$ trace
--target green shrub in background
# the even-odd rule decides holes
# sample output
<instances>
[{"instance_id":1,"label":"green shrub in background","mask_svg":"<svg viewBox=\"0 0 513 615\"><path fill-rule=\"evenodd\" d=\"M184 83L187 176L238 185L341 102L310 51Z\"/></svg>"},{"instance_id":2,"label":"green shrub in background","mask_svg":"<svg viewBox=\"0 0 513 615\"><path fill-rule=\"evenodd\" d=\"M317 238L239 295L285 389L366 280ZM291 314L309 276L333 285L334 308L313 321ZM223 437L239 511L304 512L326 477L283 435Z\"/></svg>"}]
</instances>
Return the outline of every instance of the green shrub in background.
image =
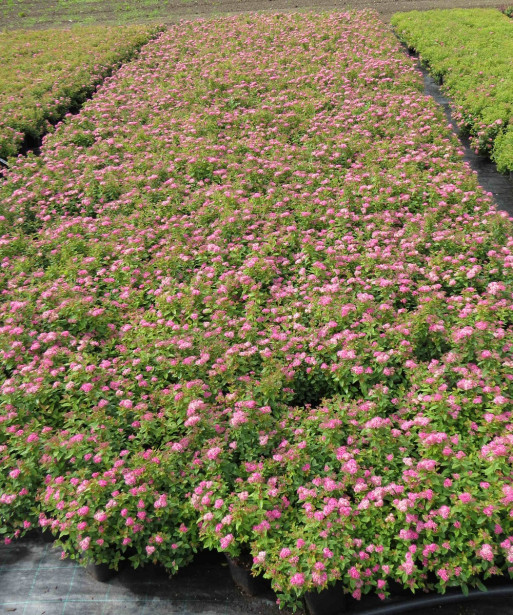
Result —
<instances>
[{"instance_id":1,"label":"green shrub in background","mask_svg":"<svg viewBox=\"0 0 513 615\"><path fill-rule=\"evenodd\" d=\"M17 154L26 137L38 139L69 111L77 108L115 67L131 58L140 47L149 40L155 30L145 26L132 26L121 28L90 27L72 30L18 31L0 32L0 157L6 158Z\"/></svg>"},{"instance_id":2,"label":"green shrub in background","mask_svg":"<svg viewBox=\"0 0 513 615\"><path fill-rule=\"evenodd\" d=\"M513 123L513 66L511 62L513 55L513 23L505 14L493 9L453 9L421 12L416 11L394 15L391 22L401 40L420 54L421 60L435 77L443 81L444 90L452 97L456 120L469 135L474 151L490 155L501 172L513 171L513 134L510 127Z\"/></svg>"},{"instance_id":3,"label":"green shrub in background","mask_svg":"<svg viewBox=\"0 0 513 615\"><path fill-rule=\"evenodd\" d=\"M499 169L503 171L512 170L513 168L513 125L510 125L505 132L502 132L497 138L494 147L494 159Z\"/></svg>"},{"instance_id":4,"label":"green shrub in background","mask_svg":"<svg viewBox=\"0 0 513 615\"><path fill-rule=\"evenodd\" d=\"M498 9L508 17L511 18L513 18L513 6L509 5L507 6L502 6Z\"/></svg>"}]
</instances>

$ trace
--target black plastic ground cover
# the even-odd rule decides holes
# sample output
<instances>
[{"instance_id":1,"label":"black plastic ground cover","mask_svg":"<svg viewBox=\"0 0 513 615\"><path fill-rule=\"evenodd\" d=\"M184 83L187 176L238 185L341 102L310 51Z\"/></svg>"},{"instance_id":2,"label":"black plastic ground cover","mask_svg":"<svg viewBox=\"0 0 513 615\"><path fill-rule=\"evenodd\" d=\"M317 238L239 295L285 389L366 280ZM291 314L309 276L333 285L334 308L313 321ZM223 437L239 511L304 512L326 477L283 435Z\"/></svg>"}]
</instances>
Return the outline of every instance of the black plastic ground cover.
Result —
<instances>
[{"instance_id":1,"label":"black plastic ground cover","mask_svg":"<svg viewBox=\"0 0 513 615\"><path fill-rule=\"evenodd\" d=\"M419 596L413 599L395 603L385 604L380 607L359 611L358 615L398 615L404 613L417 613L421 610L427 607L446 606L454 604L459 607L464 603L469 602L476 603L474 602L489 601L495 598L505 599L504 607L508 610L501 610L500 613L508 613L513 612L513 583L502 586L489 588L487 592L478 591L470 591L466 596L459 592L449 593L442 595Z\"/></svg>"},{"instance_id":2,"label":"black plastic ground cover","mask_svg":"<svg viewBox=\"0 0 513 615\"><path fill-rule=\"evenodd\" d=\"M223 554L207 552L199 553L192 564L170 579L165 570L154 565L135 570L128 565L107 582L100 582L74 561L60 558L60 551L40 536L32 536L6 545L0 544L0 615L215 615L283 615L276 604L274 594L252 598L241 593L233 583Z\"/></svg>"},{"instance_id":3,"label":"black plastic ground cover","mask_svg":"<svg viewBox=\"0 0 513 615\"><path fill-rule=\"evenodd\" d=\"M347 613L346 597L343 592L343 583L339 580L335 585L320 592L307 592L304 597L305 606L309 615L326 615L329 613Z\"/></svg>"},{"instance_id":4,"label":"black plastic ground cover","mask_svg":"<svg viewBox=\"0 0 513 615\"><path fill-rule=\"evenodd\" d=\"M252 576L251 569L240 565L233 559L227 555L226 557L232 580L245 594L252 596L258 596L264 594L272 595L271 582L261 576Z\"/></svg>"},{"instance_id":5,"label":"black plastic ground cover","mask_svg":"<svg viewBox=\"0 0 513 615\"><path fill-rule=\"evenodd\" d=\"M435 102L441 106L452 129L460 141L464 155L464 159L477 174L479 183L485 191L490 193L499 210L505 211L513 218L513 181L511 174L505 175L498 172L496 166L488 157L474 152L470 145L468 137L463 134L452 115L450 107L450 101L442 91L439 84L430 74L427 68L422 65L415 52L403 45L409 55L417 59L417 66L423 77L425 94L433 98Z\"/></svg>"},{"instance_id":6,"label":"black plastic ground cover","mask_svg":"<svg viewBox=\"0 0 513 615\"><path fill-rule=\"evenodd\" d=\"M137 615L291 615L286 611L279 611L272 593L254 597L246 596L238 590L231 578L229 568L222 554L206 552L198 554L194 562L171 579L162 568L151 566L136 570L128 566L107 582L98 582L73 560L60 560L60 551L39 536L32 536L7 545L0 545L0 615ZM513 597L500 593L499 588L494 588L487 594L470 594L469 601L463 605L461 594L457 595L458 604L451 604L449 598L444 605L436 607L429 600L441 596L420 596L402 603L390 601L385 604L369 596L358 602L350 599L345 603L339 601L340 615L393 615L412 611L419 615L513 615ZM327 615L326 611L319 611L319 615Z\"/></svg>"},{"instance_id":7,"label":"black plastic ground cover","mask_svg":"<svg viewBox=\"0 0 513 615\"><path fill-rule=\"evenodd\" d=\"M485 591L471 590L465 595L459 590L449 590L444 594L427 594L404 591L394 595L382 601L375 595L364 596L360 602L344 594L342 582L318 593L310 593L305 595L305 604L307 612L311 615L397 615L405 613L414 613L418 615L427 615L431 613L469 615L475 613L480 615L486 613L501 615L511 615L513 611L513 582L507 580L502 582L494 580ZM488 606L490 610L482 611L483 603ZM471 604L475 610L468 610L467 604Z\"/></svg>"}]
</instances>

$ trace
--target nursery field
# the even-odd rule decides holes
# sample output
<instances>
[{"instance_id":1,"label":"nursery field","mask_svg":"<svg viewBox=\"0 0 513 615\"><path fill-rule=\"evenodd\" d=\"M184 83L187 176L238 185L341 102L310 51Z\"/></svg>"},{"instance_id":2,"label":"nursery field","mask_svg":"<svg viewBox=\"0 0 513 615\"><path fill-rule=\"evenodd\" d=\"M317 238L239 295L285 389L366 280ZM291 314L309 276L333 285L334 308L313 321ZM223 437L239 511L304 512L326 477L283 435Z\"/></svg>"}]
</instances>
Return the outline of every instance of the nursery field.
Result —
<instances>
[{"instance_id":1,"label":"nursery field","mask_svg":"<svg viewBox=\"0 0 513 615\"><path fill-rule=\"evenodd\" d=\"M78 109L99 83L121 63L131 58L143 44L147 42L155 31L146 26L131 26L123 28L84 28L72 31L66 30L0 32L0 157L6 158L17 154L25 141L37 139L50 130L52 125L63 118L67 112Z\"/></svg>"},{"instance_id":2,"label":"nursery field","mask_svg":"<svg viewBox=\"0 0 513 615\"><path fill-rule=\"evenodd\" d=\"M500 172L513 172L513 67L511 61L513 53L513 20L495 9L456 10L415 12L394 15L392 20L399 37L411 48L415 49L429 69L437 78L443 79L444 89L454 102L456 120L470 136L471 143L477 152L489 155L496 163Z\"/></svg>"},{"instance_id":3,"label":"nursery field","mask_svg":"<svg viewBox=\"0 0 513 615\"><path fill-rule=\"evenodd\" d=\"M371 8L379 12L382 18L387 19L397 11L410 11L414 9L429 9L440 8L497 6L496 0L353 0L349 3L345 0L129 0L0 0L0 29L41 28L73 27L79 25L107 24L114 25L134 23L172 23L184 18L191 19L219 14L230 14L260 11L305 11L356 9Z\"/></svg>"},{"instance_id":4,"label":"nursery field","mask_svg":"<svg viewBox=\"0 0 513 615\"><path fill-rule=\"evenodd\" d=\"M355 599L371 591L384 599L394 585L443 592L449 587L482 587L490 577L513 576L513 417L513 227L506 214L495 211L462 157L441 110L422 92L421 77L394 37L371 10L306 16L278 14L181 23L160 34L103 84L82 110L46 137L39 157L17 158L0 186L0 367L2 371L0 429L0 534L7 543L37 525L54 534L66 556L116 566L126 557L136 566L154 561L174 573L204 547L230 553L270 579L282 605L297 606L302 595L341 581Z\"/></svg>"}]
</instances>

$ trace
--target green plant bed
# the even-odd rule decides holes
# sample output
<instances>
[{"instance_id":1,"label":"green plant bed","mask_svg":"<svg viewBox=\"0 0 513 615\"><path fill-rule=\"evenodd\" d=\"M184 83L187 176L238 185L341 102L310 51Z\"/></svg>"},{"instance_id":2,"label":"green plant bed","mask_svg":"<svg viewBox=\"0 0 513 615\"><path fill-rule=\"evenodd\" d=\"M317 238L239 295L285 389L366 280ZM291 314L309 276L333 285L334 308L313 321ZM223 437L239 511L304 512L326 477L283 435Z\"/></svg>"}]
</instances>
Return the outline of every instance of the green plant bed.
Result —
<instances>
[{"instance_id":1,"label":"green plant bed","mask_svg":"<svg viewBox=\"0 0 513 615\"><path fill-rule=\"evenodd\" d=\"M16 155L26 139L35 141L47 132L70 111L76 111L97 86L122 63L130 59L158 30L146 26L132 26L120 28L91 27L72 30L17 31L0 32L0 159Z\"/></svg>"},{"instance_id":2,"label":"green plant bed","mask_svg":"<svg viewBox=\"0 0 513 615\"><path fill-rule=\"evenodd\" d=\"M496 162L498 170L502 172L513 172L513 152L510 132L513 121L513 67L510 60L513 55L513 21L500 11L492 9L452 9L420 12L397 13L390 20L401 41L420 54L421 61L426 64L433 75L443 81L443 88L452 99L455 119L469 135L471 143L476 151L488 155Z\"/></svg>"}]
</instances>

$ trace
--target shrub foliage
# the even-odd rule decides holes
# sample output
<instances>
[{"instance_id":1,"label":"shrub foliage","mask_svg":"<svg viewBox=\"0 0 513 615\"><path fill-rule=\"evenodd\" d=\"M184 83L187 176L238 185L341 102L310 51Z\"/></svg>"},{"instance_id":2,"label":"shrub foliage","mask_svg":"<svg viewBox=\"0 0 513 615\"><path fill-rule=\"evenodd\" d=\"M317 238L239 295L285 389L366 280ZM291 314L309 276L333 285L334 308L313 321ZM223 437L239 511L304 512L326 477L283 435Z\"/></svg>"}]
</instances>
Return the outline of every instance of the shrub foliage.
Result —
<instances>
[{"instance_id":1,"label":"shrub foliage","mask_svg":"<svg viewBox=\"0 0 513 615\"><path fill-rule=\"evenodd\" d=\"M122 67L81 110L47 138L41 157L19 158L1 186L0 366L2 370L0 430L0 531L8 542L36 523L53 532L67 555L116 565L128 556L135 565L158 561L174 572L204 546L254 558L254 569L271 578L282 604L297 605L304 591L324 588L340 578L355 598L373 590L384 598L394 580L411 589L473 586L492 575L510 575L513 567L512 484L513 310L513 243L511 221L494 210L461 157L440 110L422 92L420 75L372 11L311 16L279 15L228 18L179 24L145 47L136 61Z\"/></svg>"},{"instance_id":2,"label":"shrub foliage","mask_svg":"<svg viewBox=\"0 0 513 615\"><path fill-rule=\"evenodd\" d=\"M394 15L391 21L401 39L411 48L419 52L421 59L436 77L443 80L443 88L452 98L457 122L468 132L475 151L491 156L501 172L513 171L513 69L510 59L513 53L513 21L500 11L493 9L452 9L421 12L401 13Z\"/></svg>"},{"instance_id":3,"label":"shrub foliage","mask_svg":"<svg viewBox=\"0 0 513 615\"><path fill-rule=\"evenodd\" d=\"M37 139L52 129L53 125L69 111L76 111L101 82L121 63L130 59L152 34L153 30L143 26L131 26L122 28L88 27L72 30L14 31L0 33L0 157L5 158L16 155L27 138L31 140Z\"/></svg>"}]
</instances>

